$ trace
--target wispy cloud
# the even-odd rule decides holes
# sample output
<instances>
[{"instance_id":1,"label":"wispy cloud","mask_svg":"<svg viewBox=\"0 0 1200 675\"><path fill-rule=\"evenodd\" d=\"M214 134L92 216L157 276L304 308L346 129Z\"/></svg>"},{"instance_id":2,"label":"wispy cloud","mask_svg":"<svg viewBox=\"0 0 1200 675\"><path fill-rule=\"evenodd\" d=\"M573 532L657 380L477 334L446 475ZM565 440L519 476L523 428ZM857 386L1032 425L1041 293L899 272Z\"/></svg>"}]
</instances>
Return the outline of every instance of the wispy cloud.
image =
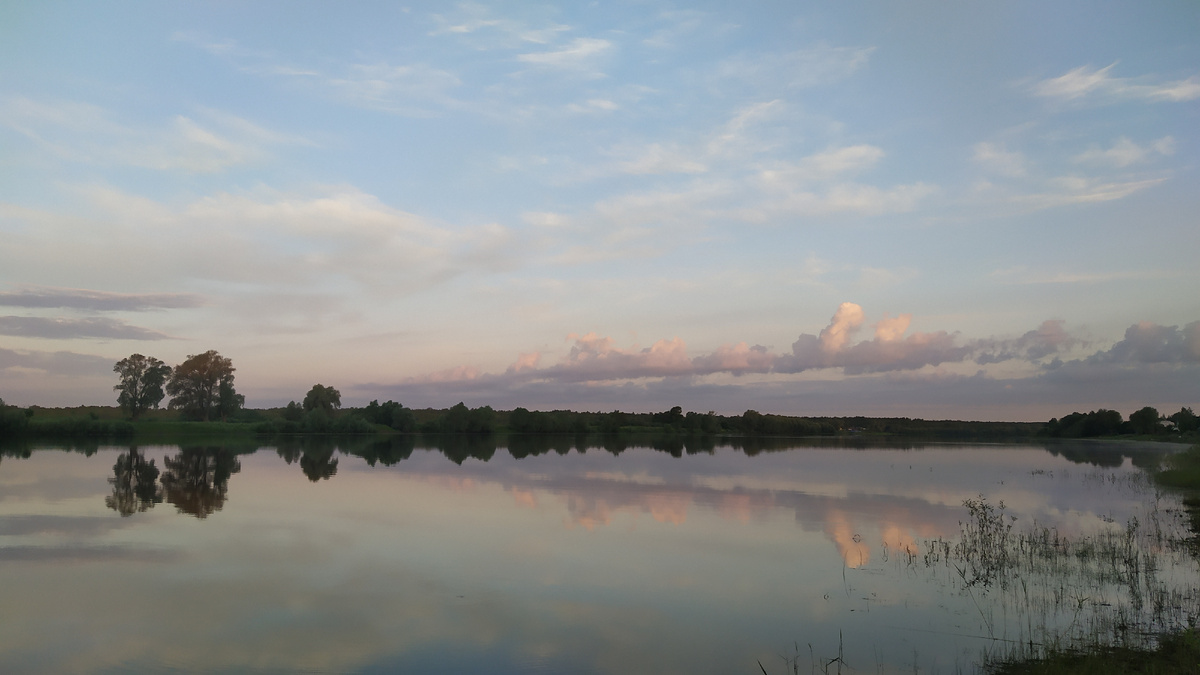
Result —
<instances>
[{"instance_id":1,"label":"wispy cloud","mask_svg":"<svg viewBox=\"0 0 1200 675\"><path fill-rule=\"evenodd\" d=\"M536 20L496 15L492 8L476 3L457 3L452 11L434 14L431 18L437 27L429 33L434 36L443 35L469 37L473 46L480 49L497 48L510 48L523 44L547 44L553 42L561 33L571 30L570 26L549 20Z\"/></svg>"},{"instance_id":2,"label":"wispy cloud","mask_svg":"<svg viewBox=\"0 0 1200 675\"><path fill-rule=\"evenodd\" d=\"M204 304L204 298L198 295L181 293L127 294L93 290L32 286L24 286L14 291L0 292L0 306L35 308L63 308L96 311L142 311L154 309L194 308Z\"/></svg>"},{"instance_id":3,"label":"wispy cloud","mask_svg":"<svg viewBox=\"0 0 1200 675\"><path fill-rule=\"evenodd\" d=\"M1179 102L1200 99L1200 77L1194 76L1182 80L1158 81L1149 76L1137 78L1114 77L1111 72L1117 64L1113 63L1103 69L1083 65L1060 76L1039 81L1033 85L1032 90L1036 95L1055 99L1071 101L1089 98L1105 101L1136 100L1151 102Z\"/></svg>"},{"instance_id":4,"label":"wispy cloud","mask_svg":"<svg viewBox=\"0 0 1200 675\"><path fill-rule=\"evenodd\" d=\"M168 124L143 129L131 123L117 121L110 112L97 106L71 101L37 101L23 97L15 97L0 103L0 123L16 131L56 156L65 160L105 165L126 165L158 170L179 171L200 174L220 172L235 166L262 162L269 157L269 146L285 144L310 144L305 139L271 131L239 117L208 108L199 109L197 113L201 121L182 115L175 115Z\"/></svg>"},{"instance_id":5,"label":"wispy cloud","mask_svg":"<svg viewBox=\"0 0 1200 675\"><path fill-rule=\"evenodd\" d=\"M75 377L98 376L111 377L114 360L102 356L64 351L19 350L0 348L0 371L27 373L36 376Z\"/></svg>"},{"instance_id":6,"label":"wispy cloud","mask_svg":"<svg viewBox=\"0 0 1200 675\"><path fill-rule=\"evenodd\" d=\"M1074 157L1075 163L1090 164L1122 168L1132 165L1147 162L1156 155L1161 156L1168 156L1174 154L1176 144L1172 136L1166 136L1145 145L1140 145L1125 137L1121 137L1108 149L1094 147Z\"/></svg>"},{"instance_id":7,"label":"wispy cloud","mask_svg":"<svg viewBox=\"0 0 1200 675\"><path fill-rule=\"evenodd\" d=\"M975 145L973 159L990 171L1009 177L1020 177L1026 175L1026 161L1022 153L1009 151L999 144L987 142L982 142Z\"/></svg>"},{"instance_id":8,"label":"wispy cloud","mask_svg":"<svg viewBox=\"0 0 1200 675\"><path fill-rule=\"evenodd\" d=\"M177 285L181 276L209 289L208 300L229 312L231 299L263 298L250 321L255 326L277 314L316 309L332 320L325 303L330 297L349 298L367 294L377 299L403 297L465 275L508 269L525 255L513 232L495 222L463 228L430 220L386 205L376 197L348 186L315 186L300 193L263 189L235 194L222 192L181 204L167 204L105 186L89 186L78 190L85 218L37 212L14 215L12 221L37 223L6 234L6 245L0 249L0 264L18 278L35 278L37 270L52 264L83 270L95 268L99 259L107 269L115 265L125 270L123 282L149 288ZM198 305L196 296L173 294L124 295L25 287L0 296L0 302L29 306L111 307L130 310L140 306Z\"/></svg>"},{"instance_id":9,"label":"wispy cloud","mask_svg":"<svg viewBox=\"0 0 1200 675\"><path fill-rule=\"evenodd\" d=\"M610 41L597 38L577 37L568 44L555 49L521 54L516 57L519 62L547 68L583 72L596 77L601 74L600 61L615 47Z\"/></svg>"},{"instance_id":10,"label":"wispy cloud","mask_svg":"<svg viewBox=\"0 0 1200 675\"><path fill-rule=\"evenodd\" d=\"M748 83L781 82L788 88L803 88L831 84L845 79L867 65L874 48L870 47L838 47L825 44L785 53L765 53L748 54L727 59L717 66L716 77L724 79L736 79Z\"/></svg>"},{"instance_id":11,"label":"wispy cloud","mask_svg":"<svg viewBox=\"0 0 1200 675\"><path fill-rule=\"evenodd\" d=\"M52 339L67 339L92 338L130 340L155 340L170 339L170 336L157 331L128 324L122 321L106 318L82 318L76 319L18 316L0 316L0 334L13 336Z\"/></svg>"},{"instance_id":12,"label":"wispy cloud","mask_svg":"<svg viewBox=\"0 0 1200 675\"><path fill-rule=\"evenodd\" d=\"M396 64L383 59L343 63L332 68L297 66L268 51L248 49L231 40L215 40L203 35L181 32L174 35L174 40L192 44L215 56L225 60L242 72L277 80L288 85L312 90L314 94L351 106L374 109L407 116L428 117L447 107L453 107L457 103L449 93L461 84L459 78L449 71L421 62Z\"/></svg>"}]
</instances>

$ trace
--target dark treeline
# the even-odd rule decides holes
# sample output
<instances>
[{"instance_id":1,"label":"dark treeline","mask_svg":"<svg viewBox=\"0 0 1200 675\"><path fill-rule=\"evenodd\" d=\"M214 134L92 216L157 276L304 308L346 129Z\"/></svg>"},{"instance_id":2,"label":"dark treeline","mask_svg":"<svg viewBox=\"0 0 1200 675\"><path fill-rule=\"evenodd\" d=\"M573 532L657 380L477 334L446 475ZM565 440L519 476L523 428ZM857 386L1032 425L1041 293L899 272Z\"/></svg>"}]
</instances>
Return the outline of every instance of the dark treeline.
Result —
<instances>
[{"instance_id":1,"label":"dark treeline","mask_svg":"<svg viewBox=\"0 0 1200 675\"><path fill-rule=\"evenodd\" d=\"M532 411L522 407L509 411L498 411L488 406L470 408L461 402L448 409L409 409L393 401L373 401L365 407L340 409L340 404L322 408L293 402L284 408L265 411L275 418L258 424L261 433L357 433L371 431L381 426L405 433L487 434L501 432L517 435L541 435L614 434L647 432L686 435L782 436L795 437L857 435L926 436L944 438L1018 438L1035 436L1044 425L1039 423L978 422L903 418L843 417L807 417L764 414L750 409L740 415L688 412L677 406L663 412L647 413L622 412Z\"/></svg>"},{"instance_id":2,"label":"dark treeline","mask_svg":"<svg viewBox=\"0 0 1200 675\"><path fill-rule=\"evenodd\" d=\"M154 359L135 354L113 368L121 374L119 411L96 407L65 412L33 407L22 409L0 404L0 438L37 437L128 439L162 421L195 421L218 418L229 424L218 431L272 436L306 434L365 435L385 432L484 435L503 432L511 435L654 434L661 436L819 437L876 436L962 440L1009 440L1036 437L1087 438L1129 435L1166 437L1198 435L1200 421L1189 407L1166 417L1148 405L1124 419L1118 411L1101 409L1085 413L1076 412L1045 423L988 422L910 418L798 416L767 414L750 409L738 415L686 412L678 405L662 412L642 413L624 412L534 411L519 407L507 412L487 406L470 408L461 402L448 409L412 409L394 401L371 401L367 406L342 408L339 390L316 383L300 402L292 401L286 407L261 410L246 409L232 387L232 364L214 351L191 357L173 370ZM188 389L174 380L187 381L198 372L194 389L209 393L179 394L165 410L157 410L163 387L176 392Z\"/></svg>"},{"instance_id":3,"label":"dark treeline","mask_svg":"<svg viewBox=\"0 0 1200 675\"><path fill-rule=\"evenodd\" d=\"M1193 434L1200 430L1200 420L1190 408L1185 407L1170 416L1161 415L1155 408L1148 406L1132 413L1126 421L1118 411L1103 409L1094 410L1087 413L1074 412L1060 419L1054 418L1047 423L1041 433L1045 436L1064 438L1089 438L1125 435L1155 436Z\"/></svg>"}]
</instances>

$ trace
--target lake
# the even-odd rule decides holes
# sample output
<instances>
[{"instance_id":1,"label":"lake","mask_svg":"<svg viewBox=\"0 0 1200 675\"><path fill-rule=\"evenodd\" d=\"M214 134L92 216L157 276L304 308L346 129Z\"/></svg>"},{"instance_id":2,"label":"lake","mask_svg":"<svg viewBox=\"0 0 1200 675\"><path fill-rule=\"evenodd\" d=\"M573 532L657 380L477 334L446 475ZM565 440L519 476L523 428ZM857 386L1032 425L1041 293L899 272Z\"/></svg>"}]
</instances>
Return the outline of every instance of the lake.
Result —
<instances>
[{"instance_id":1,"label":"lake","mask_svg":"<svg viewBox=\"0 0 1200 675\"><path fill-rule=\"evenodd\" d=\"M744 446L729 440L592 447L568 439L458 440L305 440L260 447L171 445L9 450L0 463L0 671L29 673L154 672L724 673L859 672L975 673L984 659L1043 644L1176 628L1197 617L1197 563L1176 541L1185 535L1177 498L1156 491L1144 471L1172 446L1123 444L847 446L774 442Z\"/></svg>"}]
</instances>

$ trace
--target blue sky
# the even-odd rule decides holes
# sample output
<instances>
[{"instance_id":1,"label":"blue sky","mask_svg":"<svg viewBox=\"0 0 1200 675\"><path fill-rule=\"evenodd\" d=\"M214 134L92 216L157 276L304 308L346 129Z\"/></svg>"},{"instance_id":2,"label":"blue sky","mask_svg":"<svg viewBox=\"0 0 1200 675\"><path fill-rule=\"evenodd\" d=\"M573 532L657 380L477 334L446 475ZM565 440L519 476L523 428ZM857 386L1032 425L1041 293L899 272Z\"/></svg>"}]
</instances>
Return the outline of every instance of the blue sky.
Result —
<instances>
[{"instance_id":1,"label":"blue sky","mask_svg":"<svg viewBox=\"0 0 1200 675\"><path fill-rule=\"evenodd\" d=\"M830 5L631 2L593 3L14 3L0 11L0 398L20 405L114 404L112 363L136 351L174 363L212 348L233 359L249 407L298 400L316 381L339 388L347 405L392 398L412 407L489 404L499 408L666 409L1040 420L1081 409L1200 404L1200 296L1197 155L1200 113L1200 7L1193 3L863 3Z\"/></svg>"}]
</instances>

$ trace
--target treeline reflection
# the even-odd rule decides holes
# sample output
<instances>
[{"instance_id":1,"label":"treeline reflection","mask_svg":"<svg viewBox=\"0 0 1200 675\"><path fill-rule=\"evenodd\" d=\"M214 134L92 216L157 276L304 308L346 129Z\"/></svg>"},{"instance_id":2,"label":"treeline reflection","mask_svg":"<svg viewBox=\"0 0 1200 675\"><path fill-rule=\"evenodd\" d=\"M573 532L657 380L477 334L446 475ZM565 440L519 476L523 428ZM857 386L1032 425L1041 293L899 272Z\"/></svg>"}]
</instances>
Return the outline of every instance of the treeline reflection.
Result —
<instances>
[{"instance_id":1,"label":"treeline reflection","mask_svg":"<svg viewBox=\"0 0 1200 675\"><path fill-rule=\"evenodd\" d=\"M595 435L513 434L506 436L457 434L449 435L408 435L357 437L303 436L277 438L272 445L264 446L252 441L218 445L180 445L175 453L162 458L162 468L145 455L145 448L131 446L118 456L109 479L111 493L104 498L107 507L126 517L166 502L179 512L203 519L222 509L228 497L230 478L241 470L239 456L263 450L272 450L289 465L298 464L301 473L312 482L334 479L338 472L340 455L359 457L370 466L394 466L410 458L416 450L439 453L459 466L469 460L488 462L501 451L518 460L542 455L599 452L618 455L632 448L649 448L677 458L732 450L750 456L811 448L830 448L912 450L947 446L938 443L857 437L811 439L701 435L670 435L659 437L630 437L622 435ZM1155 467L1169 448L1160 444L1101 444L1072 441L1033 444L1074 463L1104 468L1118 467L1128 460L1142 468ZM0 458L28 458L35 448L25 445L6 444L0 448ZM56 448L91 455L101 447L95 443Z\"/></svg>"}]
</instances>

